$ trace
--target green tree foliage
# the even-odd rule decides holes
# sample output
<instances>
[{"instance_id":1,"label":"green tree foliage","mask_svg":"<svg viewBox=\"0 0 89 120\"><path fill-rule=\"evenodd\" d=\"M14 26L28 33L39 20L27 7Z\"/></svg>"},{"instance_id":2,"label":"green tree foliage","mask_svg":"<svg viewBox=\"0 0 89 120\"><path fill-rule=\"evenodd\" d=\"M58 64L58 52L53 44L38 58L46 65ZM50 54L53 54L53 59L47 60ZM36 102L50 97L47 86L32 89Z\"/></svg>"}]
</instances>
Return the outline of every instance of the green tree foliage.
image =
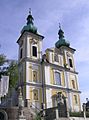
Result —
<instances>
[{"instance_id":1,"label":"green tree foliage","mask_svg":"<svg viewBox=\"0 0 89 120\"><path fill-rule=\"evenodd\" d=\"M7 63L6 56L4 54L0 54L0 77L1 79L1 75L7 75L7 70L8 68L9 67L5 66L6 61Z\"/></svg>"},{"instance_id":2,"label":"green tree foliage","mask_svg":"<svg viewBox=\"0 0 89 120\"><path fill-rule=\"evenodd\" d=\"M6 56L3 54L1 54L0 57L0 66L4 65L4 64L6 61Z\"/></svg>"},{"instance_id":3,"label":"green tree foliage","mask_svg":"<svg viewBox=\"0 0 89 120\"><path fill-rule=\"evenodd\" d=\"M0 54L0 77L3 75L9 75L9 86L10 88L15 87L16 84L18 79L18 65L16 61L8 60L7 60L5 55L4 54Z\"/></svg>"},{"instance_id":4,"label":"green tree foliage","mask_svg":"<svg viewBox=\"0 0 89 120\"><path fill-rule=\"evenodd\" d=\"M10 88L15 87L18 79L18 66L17 62L14 62L12 61L9 66L8 69L9 80L10 82L9 81L10 87Z\"/></svg>"},{"instance_id":5,"label":"green tree foliage","mask_svg":"<svg viewBox=\"0 0 89 120\"><path fill-rule=\"evenodd\" d=\"M39 113L37 113L35 119L33 120L41 120L41 117Z\"/></svg>"}]
</instances>

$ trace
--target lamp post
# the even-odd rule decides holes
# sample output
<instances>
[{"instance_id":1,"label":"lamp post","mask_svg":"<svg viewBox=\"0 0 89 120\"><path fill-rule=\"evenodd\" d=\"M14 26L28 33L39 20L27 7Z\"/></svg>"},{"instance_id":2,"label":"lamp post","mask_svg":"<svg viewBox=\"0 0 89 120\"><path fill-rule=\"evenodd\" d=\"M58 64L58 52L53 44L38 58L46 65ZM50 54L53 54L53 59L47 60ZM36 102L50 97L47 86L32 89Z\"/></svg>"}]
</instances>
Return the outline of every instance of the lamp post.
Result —
<instances>
[{"instance_id":1,"label":"lamp post","mask_svg":"<svg viewBox=\"0 0 89 120\"><path fill-rule=\"evenodd\" d=\"M83 108L84 119L86 120L86 104L84 102L82 106Z\"/></svg>"}]
</instances>

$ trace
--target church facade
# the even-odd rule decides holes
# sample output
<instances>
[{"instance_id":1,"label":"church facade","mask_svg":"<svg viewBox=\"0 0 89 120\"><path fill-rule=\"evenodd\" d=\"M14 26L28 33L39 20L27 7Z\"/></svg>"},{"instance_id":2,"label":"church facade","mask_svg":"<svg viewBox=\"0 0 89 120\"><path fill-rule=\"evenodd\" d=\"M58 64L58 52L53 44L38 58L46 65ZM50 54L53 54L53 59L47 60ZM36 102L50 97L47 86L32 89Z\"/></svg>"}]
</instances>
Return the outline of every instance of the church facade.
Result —
<instances>
[{"instance_id":1,"label":"church facade","mask_svg":"<svg viewBox=\"0 0 89 120\"><path fill-rule=\"evenodd\" d=\"M64 33L60 26L59 28L58 35L59 36L59 40L55 43L55 47L51 48L47 48L45 51L45 54L42 53L42 47L44 36L40 35L37 30L37 29L34 25L33 20L34 20L32 15L30 11L29 14L27 18L27 22L26 26L24 26L21 32L21 34L17 42L19 46L19 85L21 86L22 90L23 99L25 100L25 105L29 107L31 106L40 110L42 109L51 108L56 106L58 101L57 100L57 94L60 93L66 98L67 106L68 110L73 112L74 111L81 111L80 96L80 94L78 82L78 72L76 72L74 58L74 54L76 50L73 48L71 48L69 42L66 41L64 37Z\"/></svg>"}]
</instances>

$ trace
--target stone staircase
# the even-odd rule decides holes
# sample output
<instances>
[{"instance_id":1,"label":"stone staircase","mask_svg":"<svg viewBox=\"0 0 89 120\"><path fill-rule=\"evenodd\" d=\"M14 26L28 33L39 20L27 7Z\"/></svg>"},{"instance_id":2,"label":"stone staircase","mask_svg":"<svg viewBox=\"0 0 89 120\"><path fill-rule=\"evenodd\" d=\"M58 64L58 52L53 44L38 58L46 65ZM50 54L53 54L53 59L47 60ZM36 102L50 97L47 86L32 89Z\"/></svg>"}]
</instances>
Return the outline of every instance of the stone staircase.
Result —
<instances>
[{"instance_id":1,"label":"stone staircase","mask_svg":"<svg viewBox=\"0 0 89 120\"><path fill-rule=\"evenodd\" d=\"M68 118L58 118L60 119L55 119L58 120L71 120Z\"/></svg>"},{"instance_id":2,"label":"stone staircase","mask_svg":"<svg viewBox=\"0 0 89 120\"><path fill-rule=\"evenodd\" d=\"M18 115L19 111L18 107L10 107L12 108L8 107L0 107L0 112L4 113L5 116L5 113L8 119L9 120L17 120Z\"/></svg>"},{"instance_id":3,"label":"stone staircase","mask_svg":"<svg viewBox=\"0 0 89 120\"><path fill-rule=\"evenodd\" d=\"M8 120L18 120L20 112L19 107L0 107L0 111L5 111L8 117ZM35 111L31 108L24 107L22 110L23 110L23 115L25 116L26 120L33 120L36 115Z\"/></svg>"},{"instance_id":4,"label":"stone staircase","mask_svg":"<svg viewBox=\"0 0 89 120\"><path fill-rule=\"evenodd\" d=\"M26 120L33 120L36 115L35 111L31 108L24 107L23 110L24 115L26 118Z\"/></svg>"}]
</instances>

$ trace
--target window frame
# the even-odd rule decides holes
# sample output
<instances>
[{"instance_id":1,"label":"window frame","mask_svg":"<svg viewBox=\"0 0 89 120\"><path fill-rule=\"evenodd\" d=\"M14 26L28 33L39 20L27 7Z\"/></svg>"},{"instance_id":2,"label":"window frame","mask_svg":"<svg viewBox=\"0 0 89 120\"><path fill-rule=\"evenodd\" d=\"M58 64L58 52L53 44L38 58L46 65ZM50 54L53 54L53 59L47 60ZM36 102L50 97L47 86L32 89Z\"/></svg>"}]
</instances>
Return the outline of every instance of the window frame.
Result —
<instances>
[{"instance_id":1,"label":"window frame","mask_svg":"<svg viewBox=\"0 0 89 120\"><path fill-rule=\"evenodd\" d=\"M20 50L19 54L20 52L19 58L22 59L23 57L23 46L22 48L21 46Z\"/></svg>"},{"instance_id":2,"label":"window frame","mask_svg":"<svg viewBox=\"0 0 89 120\"><path fill-rule=\"evenodd\" d=\"M39 89L35 88L33 88L32 93L32 97L34 101L39 101L39 93ZM38 91L38 98L37 96L38 99L34 99L34 91Z\"/></svg>"},{"instance_id":3,"label":"window frame","mask_svg":"<svg viewBox=\"0 0 89 120\"><path fill-rule=\"evenodd\" d=\"M77 105L78 103L78 96L76 95L74 95L74 104Z\"/></svg>"},{"instance_id":4,"label":"window frame","mask_svg":"<svg viewBox=\"0 0 89 120\"><path fill-rule=\"evenodd\" d=\"M75 89L76 89L75 80L72 79L71 81L72 85L72 88Z\"/></svg>"},{"instance_id":5,"label":"window frame","mask_svg":"<svg viewBox=\"0 0 89 120\"><path fill-rule=\"evenodd\" d=\"M54 62L60 63L59 62L59 55L55 53L54 54Z\"/></svg>"},{"instance_id":6,"label":"window frame","mask_svg":"<svg viewBox=\"0 0 89 120\"><path fill-rule=\"evenodd\" d=\"M60 85L61 86L62 85L62 81L61 80L62 80L61 76L61 72L57 70L54 70L54 84L56 85ZM59 73L60 74L60 84L57 84L56 79L55 73Z\"/></svg>"},{"instance_id":7,"label":"window frame","mask_svg":"<svg viewBox=\"0 0 89 120\"><path fill-rule=\"evenodd\" d=\"M33 58L38 58L38 48L37 44L32 44L31 49L31 54ZM33 56L33 47L36 47L37 52L36 50L37 53L37 56Z\"/></svg>"},{"instance_id":8,"label":"window frame","mask_svg":"<svg viewBox=\"0 0 89 120\"><path fill-rule=\"evenodd\" d=\"M71 57L68 58L69 66L71 68L73 68L73 61Z\"/></svg>"},{"instance_id":9,"label":"window frame","mask_svg":"<svg viewBox=\"0 0 89 120\"><path fill-rule=\"evenodd\" d=\"M68 52L66 52L67 58L67 62L68 66L71 70L74 69L74 61L73 54L72 54ZM72 66L70 65L70 61L71 59Z\"/></svg>"},{"instance_id":10,"label":"window frame","mask_svg":"<svg viewBox=\"0 0 89 120\"><path fill-rule=\"evenodd\" d=\"M37 83L38 81L38 71L34 69L32 71L32 82ZM33 79L33 73L34 71L37 72L37 80L35 82Z\"/></svg>"}]
</instances>

